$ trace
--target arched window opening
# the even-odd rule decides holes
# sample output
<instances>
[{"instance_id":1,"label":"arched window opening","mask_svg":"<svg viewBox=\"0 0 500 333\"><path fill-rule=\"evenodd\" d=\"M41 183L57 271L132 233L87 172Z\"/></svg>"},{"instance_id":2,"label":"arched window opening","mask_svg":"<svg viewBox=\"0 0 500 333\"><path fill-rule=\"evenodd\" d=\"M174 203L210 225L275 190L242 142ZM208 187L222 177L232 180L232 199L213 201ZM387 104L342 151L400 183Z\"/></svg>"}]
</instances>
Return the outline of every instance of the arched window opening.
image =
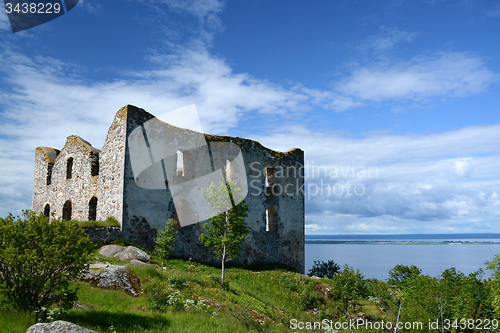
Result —
<instances>
[{"instance_id":1,"label":"arched window opening","mask_svg":"<svg viewBox=\"0 0 500 333\"><path fill-rule=\"evenodd\" d=\"M277 221L278 215L276 211L273 207L270 207L266 212L266 231L276 231L277 229Z\"/></svg>"},{"instance_id":2,"label":"arched window opening","mask_svg":"<svg viewBox=\"0 0 500 333\"><path fill-rule=\"evenodd\" d=\"M95 176L99 175L99 155L97 154L93 154L91 164L91 176Z\"/></svg>"},{"instance_id":3,"label":"arched window opening","mask_svg":"<svg viewBox=\"0 0 500 333\"><path fill-rule=\"evenodd\" d=\"M71 157L72 158L68 158L67 162L66 175L66 179L71 179L72 177L73 158Z\"/></svg>"},{"instance_id":4,"label":"arched window opening","mask_svg":"<svg viewBox=\"0 0 500 333\"><path fill-rule=\"evenodd\" d=\"M50 205L47 203L44 208L44 215L48 217L50 216Z\"/></svg>"},{"instance_id":5,"label":"arched window opening","mask_svg":"<svg viewBox=\"0 0 500 333\"><path fill-rule=\"evenodd\" d=\"M98 201L96 197L92 197L92 198L89 202L89 211L88 220L90 221L94 221L96 220L97 210L97 201Z\"/></svg>"},{"instance_id":6,"label":"arched window opening","mask_svg":"<svg viewBox=\"0 0 500 333\"><path fill-rule=\"evenodd\" d=\"M177 176L184 176L184 157L183 152L179 151L177 151L177 167L176 172Z\"/></svg>"},{"instance_id":7,"label":"arched window opening","mask_svg":"<svg viewBox=\"0 0 500 333\"><path fill-rule=\"evenodd\" d=\"M70 200L66 201L63 207L63 211L62 218L64 220L71 220L72 210L72 205Z\"/></svg>"},{"instance_id":8,"label":"arched window opening","mask_svg":"<svg viewBox=\"0 0 500 333\"><path fill-rule=\"evenodd\" d=\"M275 175L275 171L276 171L274 167L266 167L266 187L271 187L275 184L276 180Z\"/></svg>"},{"instance_id":9,"label":"arched window opening","mask_svg":"<svg viewBox=\"0 0 500 333\"><path fill-rule=\"evenodd\" d=\"M51 180L53 167L54 164L52 163L48 163L47 170L46 185L50 185L51 184Z\"/></svg>"}]
</instances>

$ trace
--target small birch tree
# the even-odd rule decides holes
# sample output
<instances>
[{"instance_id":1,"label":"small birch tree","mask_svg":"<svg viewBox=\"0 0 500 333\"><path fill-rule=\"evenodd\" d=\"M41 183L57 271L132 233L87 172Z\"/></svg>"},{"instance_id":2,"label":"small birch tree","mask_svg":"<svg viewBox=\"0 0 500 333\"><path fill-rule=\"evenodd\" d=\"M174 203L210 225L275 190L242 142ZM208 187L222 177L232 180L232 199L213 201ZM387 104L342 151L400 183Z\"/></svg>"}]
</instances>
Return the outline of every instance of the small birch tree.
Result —
<instances>
[{"instance_id":1,"label":"small birch tree","mask_svg":"<svg viewBox=\"0 0 500 333\"><path fill-rule=\"evenodd\" d=\"M250 230L248 229L244 220L248 212L248 204L243 201L241 189L237 187L236 183L230 181L226 184L220 183L218 187L213 182L208 188L203 190L203 196L211 206L214 211L222 213L209 217L210 223L205 223L203 227L209 234L203 232L200 236L200 240L205 246L213 251L217 258L222 260L222 270L221 281L224 282L225 278L225 263L230 260L239 256L240 245L246 237ZM228 192L230 202L228 202ZM235 202L240 202L236 206Z\"/></svg>"},{"instance_id":2,"label":"small birch tree","mask_svg":"<svg viewBox=\"0 0 500 333\"><path fill-rule=\"evenodd\" d=\"M155 249L156 254L160 257L162 261L160 274L162 275L163 271L164 263L168 258L172 251L173 243L177 236L177 230L175 229L175 225L176 221L173 219L169 219L165 227L164 231L158 233L156 240Z\"/></svg>"}]
</instances>

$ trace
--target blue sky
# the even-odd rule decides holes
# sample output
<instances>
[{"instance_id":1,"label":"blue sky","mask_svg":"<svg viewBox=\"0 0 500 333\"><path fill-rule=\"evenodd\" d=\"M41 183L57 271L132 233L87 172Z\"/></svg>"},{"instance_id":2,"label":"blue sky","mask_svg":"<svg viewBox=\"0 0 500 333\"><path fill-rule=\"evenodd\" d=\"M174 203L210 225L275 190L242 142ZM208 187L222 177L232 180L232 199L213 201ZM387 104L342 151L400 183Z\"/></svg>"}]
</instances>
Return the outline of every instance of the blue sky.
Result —
<instances>
[{"instance_id":1,"label":"blue sky","mask_svg":"<svg viewBox=\"0 0 500 333\"><path fill-rule=\"evenodd\" d=\"M31 207L34 149L38 146L61 148L69 135L79 135L100 149L116 110L127 104L134 104L156 115L195 103L206 133L246 137L257 140L268 147L284 151L296 146L304 149L308 166L322 167L327 173L308 172L309 193L306 203L307 234L500 232L500 27L500 1L279 1L145 0L111 1L82 0L72 11L49 23L15 34L11 31L5 12L0 14L0 217ZM370 168L375 171L370 175L357 173ZM337 190L328 194L322 184Z\"/></svg>"}]
</instances>

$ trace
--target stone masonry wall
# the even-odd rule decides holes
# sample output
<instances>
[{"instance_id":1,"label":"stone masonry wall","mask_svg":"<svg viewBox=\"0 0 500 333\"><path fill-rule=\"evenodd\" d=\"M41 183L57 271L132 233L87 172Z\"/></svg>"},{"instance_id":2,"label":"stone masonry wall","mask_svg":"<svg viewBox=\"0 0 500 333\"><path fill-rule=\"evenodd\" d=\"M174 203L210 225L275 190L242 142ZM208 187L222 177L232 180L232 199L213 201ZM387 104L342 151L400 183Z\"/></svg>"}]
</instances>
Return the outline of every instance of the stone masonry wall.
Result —
<instances>
[{"instance_id":1,"label":"stone masonry wall","mask_svg":"<svg viewBox=\"0 0 500 333\"><path fill-rule=\"evenodd\" d=\"M241 151L248 183L248 195L245 199L249 206L249 212L246 221L251 231L241 248L240 256L233 261L248 264L264 262L284 263L303 272L305 264L304 239L304 180L303 175L304 157L302 149L295 149L282 153L271 150L254 141L238 138L207 135L150 120L155 117L144 111L130 106L127 110L127 131L128 135L141 125L144 130L134 132L138 137L127 140L125 163L124 206L123 233L129 240L147 247L151 246L157 232L163 230L167 220L175 217L176 212L170 191L176 183L183 184L192 179L192 174L203 175L224 167L226 159L231 160ZM175 246L174 256L215 263L218 259L198 241L202 225L207 221L205 216L190 216L203 222L181 228ZM149 168L134 179L129 143L145 142L144 133L149 137L148 143L144 143L142 160L150 160L149 148L154 160ZM167 180L161 176L164 168L173 172L177 167L177 150L183 151L184 159L184 175L175 177L165 186L158 186L154 189L148 189L143 186L154 179ZM277 215L276 230L266 231L267 209L274 209ZM266 186L266 170L269 166L276 170L272 188ZM212 165L193 161L222 161L223 165ZM214 150L215 146L225 144L225 149ZM190 207L190 213L197 214L197 207ZM155 141L164 142L160 147L155 146ZM207 143L212 149L205 149ZM160 164L160 157L165 157Z\"/></svg>"},{"instance_id":2,"label":"stone masonry wall","mask_svg":"<svg viewBox=\"0 0 500 333\"><path fill-rule=\"evenodd\" d=\"M69 136L65 145L60 152L52 148L40 147L36 148L34 191L32 210L39 212L44 212L46 204L50 205L50 213L54 212L57 219L63 217L63 207L67 201L71 201L71 218L78 220L88 220L89 214L89 203L92 198L97 196L97 176L91 176L92 162L99 151L93 147L89 143L77 136ZM73 159L71 171L71 178L67 178L67 167L69 158ZM48 172L52 161L51 183L47 184Z\"/></svg>"},{"instance_id":3,"label":"stone masonry wall","mask_svg":"<svg viewBox=\"0 0 500 333\"><path fill-rule=\"evenodd\" d=\"M112 215L121 223L121 236L139 245L151 248L158 231L163 230L167 220L171 218L179 218L171 191L178 191L177 185L187 184L195 175L208 174L221 168L228 178L237 173L235 162L226 170L226 160L231 161L241 152L248 183L237 185L248 188L247 202L250 209L246 221L251 231L241 247L240 256L233 261L245 264L262 263L284 263L303 272L305 267L304 236L304 152L298 149L282 152L273 151L252 140L230 137L209 135L176 127L159 121L152 114L129 104L117 112L101 151L94 148L86 141L76 136L70 136L61 151L52 148L40 147L36 148L33 211L43 212L46 204L50 204L50 212L54 211L56 217L61 217L64 203L70 199L72 206L72 219L88 220L90 199L97 197L97 220L103 220ZM198 240L207 216L192 216L182 218L204 221L182 227L178 224L179 234L174 247L174 255L195 260L214 263L219 261ZM183 173L177 174L177 150L182 151L184 160ZM68 158L73 158L72 179L65 179ZM147 163L147 168L138 175L134 175L133 170L138 164ZM165 179L165 169L176 173L175 178ZM194 188L186 195L200 195L201 189ZM51 184L47 185L47 173L52 168ZM199 207L190 207L190 214L198 214ZM143 147L138 150L131 150L130 143ZM93 176L96 172L96 162L100 172ZM113 230L113 238L119 231ZM210 163L198 163L206 160ZM147 133L146 141L143 133Z\"/></svg>"}]
</instances>

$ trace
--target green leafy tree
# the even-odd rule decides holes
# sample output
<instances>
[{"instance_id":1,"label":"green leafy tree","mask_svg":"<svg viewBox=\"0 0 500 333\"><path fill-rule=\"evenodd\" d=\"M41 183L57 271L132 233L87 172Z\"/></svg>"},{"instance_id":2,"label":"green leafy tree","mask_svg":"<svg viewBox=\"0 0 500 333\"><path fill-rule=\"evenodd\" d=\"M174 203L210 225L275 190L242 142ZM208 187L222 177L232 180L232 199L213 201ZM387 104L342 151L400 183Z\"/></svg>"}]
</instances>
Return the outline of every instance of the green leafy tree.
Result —
<instances>
[{"instance_id":1,"label":"green leafy tree","mask_svg":"<svg viewBox=\"0 0 500 333\"><path fill-rule=\"evenodd\" d=\"M393 294L392 289L386 282L380 280L374 279L369 279L364 282L367 287L367 294L376 298L380 304L383 311L387 313L390 312L394 314L395 304L397 300L397 294Z\"/></svg>"},{"instance_id":2,"label":"green leafy tree","mask_svg":"<svg viewBox=\"0 0 500 333\"><path fill-rule=\"evenodd\" d=\"M397 264L394 268L389 271L389 275L388 284L395 285L399 287L403 287L408 285L412 278L416 277L421 275L421 269L413 265L409 266Z\"/></svg>"},{"instance_id":3,"label":"green leafy tree","mask_svg":"<svg viewBox=\"0 0 500 333\"><path fill-rule=\"evenodd\" d=\"M439 318L442 322L446 319L457 319L453 313L453 308L456 308L456 303L458 296L460 296L462 292L465 277L463 273L455 269L457 268L449 268L444 271L441 275L439 282L439 291L436 296L439 313Z\"/></svg>"},{"instance_id":4,"label":"green leafy tree","mask_svg":"<svg viewBox=\"0 0 500 333\"><path fill-rule=\"evenodd\" d=\"M401 293L401 299L402 307L400 321L403 322L419 322L426 323L430 318L431 320L440 319L440 297L441 295L438 283L438 279L427 275L418 275L414 274L405 278ZM412 329L405 329L405 331L414 332L421 332L421 329L417 327L412 327ZM428 330L431 332L438 332L435 330Z\"/></svg>"},{"instance_id":5,"label":"green leafy tree","mask_svg":"<svg viewBox=\"0 0 500 333\"><path fill-rule=\"evenodd\" d=\"M62 221L58 219L50 219L42 214L38 215L30 211L23 211L24 219L14 218L11 213L7 218L0 218L0 292L8 299L19 308L25 310L36 310L58 302L64 307L70 307L76 299L76 290L70 288L70 281L78 278L84 269L88 267L93 246L84 230L78 227L75 221Z\"/></svg>"},{"instance_id":6,"label":"green leafy tree","mask_svg":"<svg viewBox=\"0 0 500 333\"><path fill-rule=\"evenodd\" d=\"M334 286L335 286L334 293L335 298L340 299L343 305L344 310L347 315L349 301L354 299L360 295L364 293L364 277L358 269L355 273L353 268L345 264L343 270L336 274L333 280Z\"/></svg>"},{"instance_id":7,"label":"green leafy tree","mask_svg":"<svg viewBox=\"0 0 500 333\"><path fill-rule=\"evenodd\" d=\"M492 277L490 283L492 290L492 301L495 313L500 318L500 254L496 254L492 261L484 262L487 266L486 269L492 271Z\"/></svg>"},{"instance_id":8,"label":"green leafy tree","mask_svg":"<svg viewBox=\"0 0 500 333\"><path fill-rule=\"evenodd\" d=\"M248 213L248 204L243 201L241 190L236 183L230 181L226 184L220 183L218 187L213 183L205 190L203 190L203 196L214 211L223 213L214 215L209 218L210 223L205 223L203 227L209 234L203 232L200 236L200 240L205 246L213 251L218 259L222 260L222 273L221 280L224 284L225 276L225 263L230 260L236 258L239 254L241 244L246 237L250 230L248 229L244 220Z\"/></svg>"},{"instance_id":9,"label":"green leafy tree","mask_svg":"<svg viewBox=\"0 0 500 333\"><path fill-rule=\"evenodd\" d=\"M173 219L169 219L165 227L164 231L158 233L155 244L155 250L156 254L160 257L162 261L160 273L162 276L164 263L168 258L171 253L173 248L173 244L177 236L178 231L175 228L176 221Z\"/></svg>"},{"instance_id":10,"label":"green leafy tree","mask_svg":"<svg viewBox=\"0 0 500 333\"><path fill-rule=\"evenodd\" d=\"M327 261L329 262L319 261L315 261L311 270L309 270L308 275L314 276L323 277L325 276L329 278L333 278L340 270L340 266L332 260Z\"/></svg>"},{"instance_id":11,"label":"green leafy tree","mask_svg":"<svg viewBox=\"0 0 500 333\"><path fill-rule=\"evenodd\" d=\"M484 281L482 268L477 271L472 273L471 273L463 278L462 286L460 292L452 299L453 301L452 305L453 313L452 317L455 319L459 319L463 318L474 319L490 318L493 312L491 292L489 284ZM464 330L464 332L472 332L472 330Z\"/></svg>"}]
</instances>

